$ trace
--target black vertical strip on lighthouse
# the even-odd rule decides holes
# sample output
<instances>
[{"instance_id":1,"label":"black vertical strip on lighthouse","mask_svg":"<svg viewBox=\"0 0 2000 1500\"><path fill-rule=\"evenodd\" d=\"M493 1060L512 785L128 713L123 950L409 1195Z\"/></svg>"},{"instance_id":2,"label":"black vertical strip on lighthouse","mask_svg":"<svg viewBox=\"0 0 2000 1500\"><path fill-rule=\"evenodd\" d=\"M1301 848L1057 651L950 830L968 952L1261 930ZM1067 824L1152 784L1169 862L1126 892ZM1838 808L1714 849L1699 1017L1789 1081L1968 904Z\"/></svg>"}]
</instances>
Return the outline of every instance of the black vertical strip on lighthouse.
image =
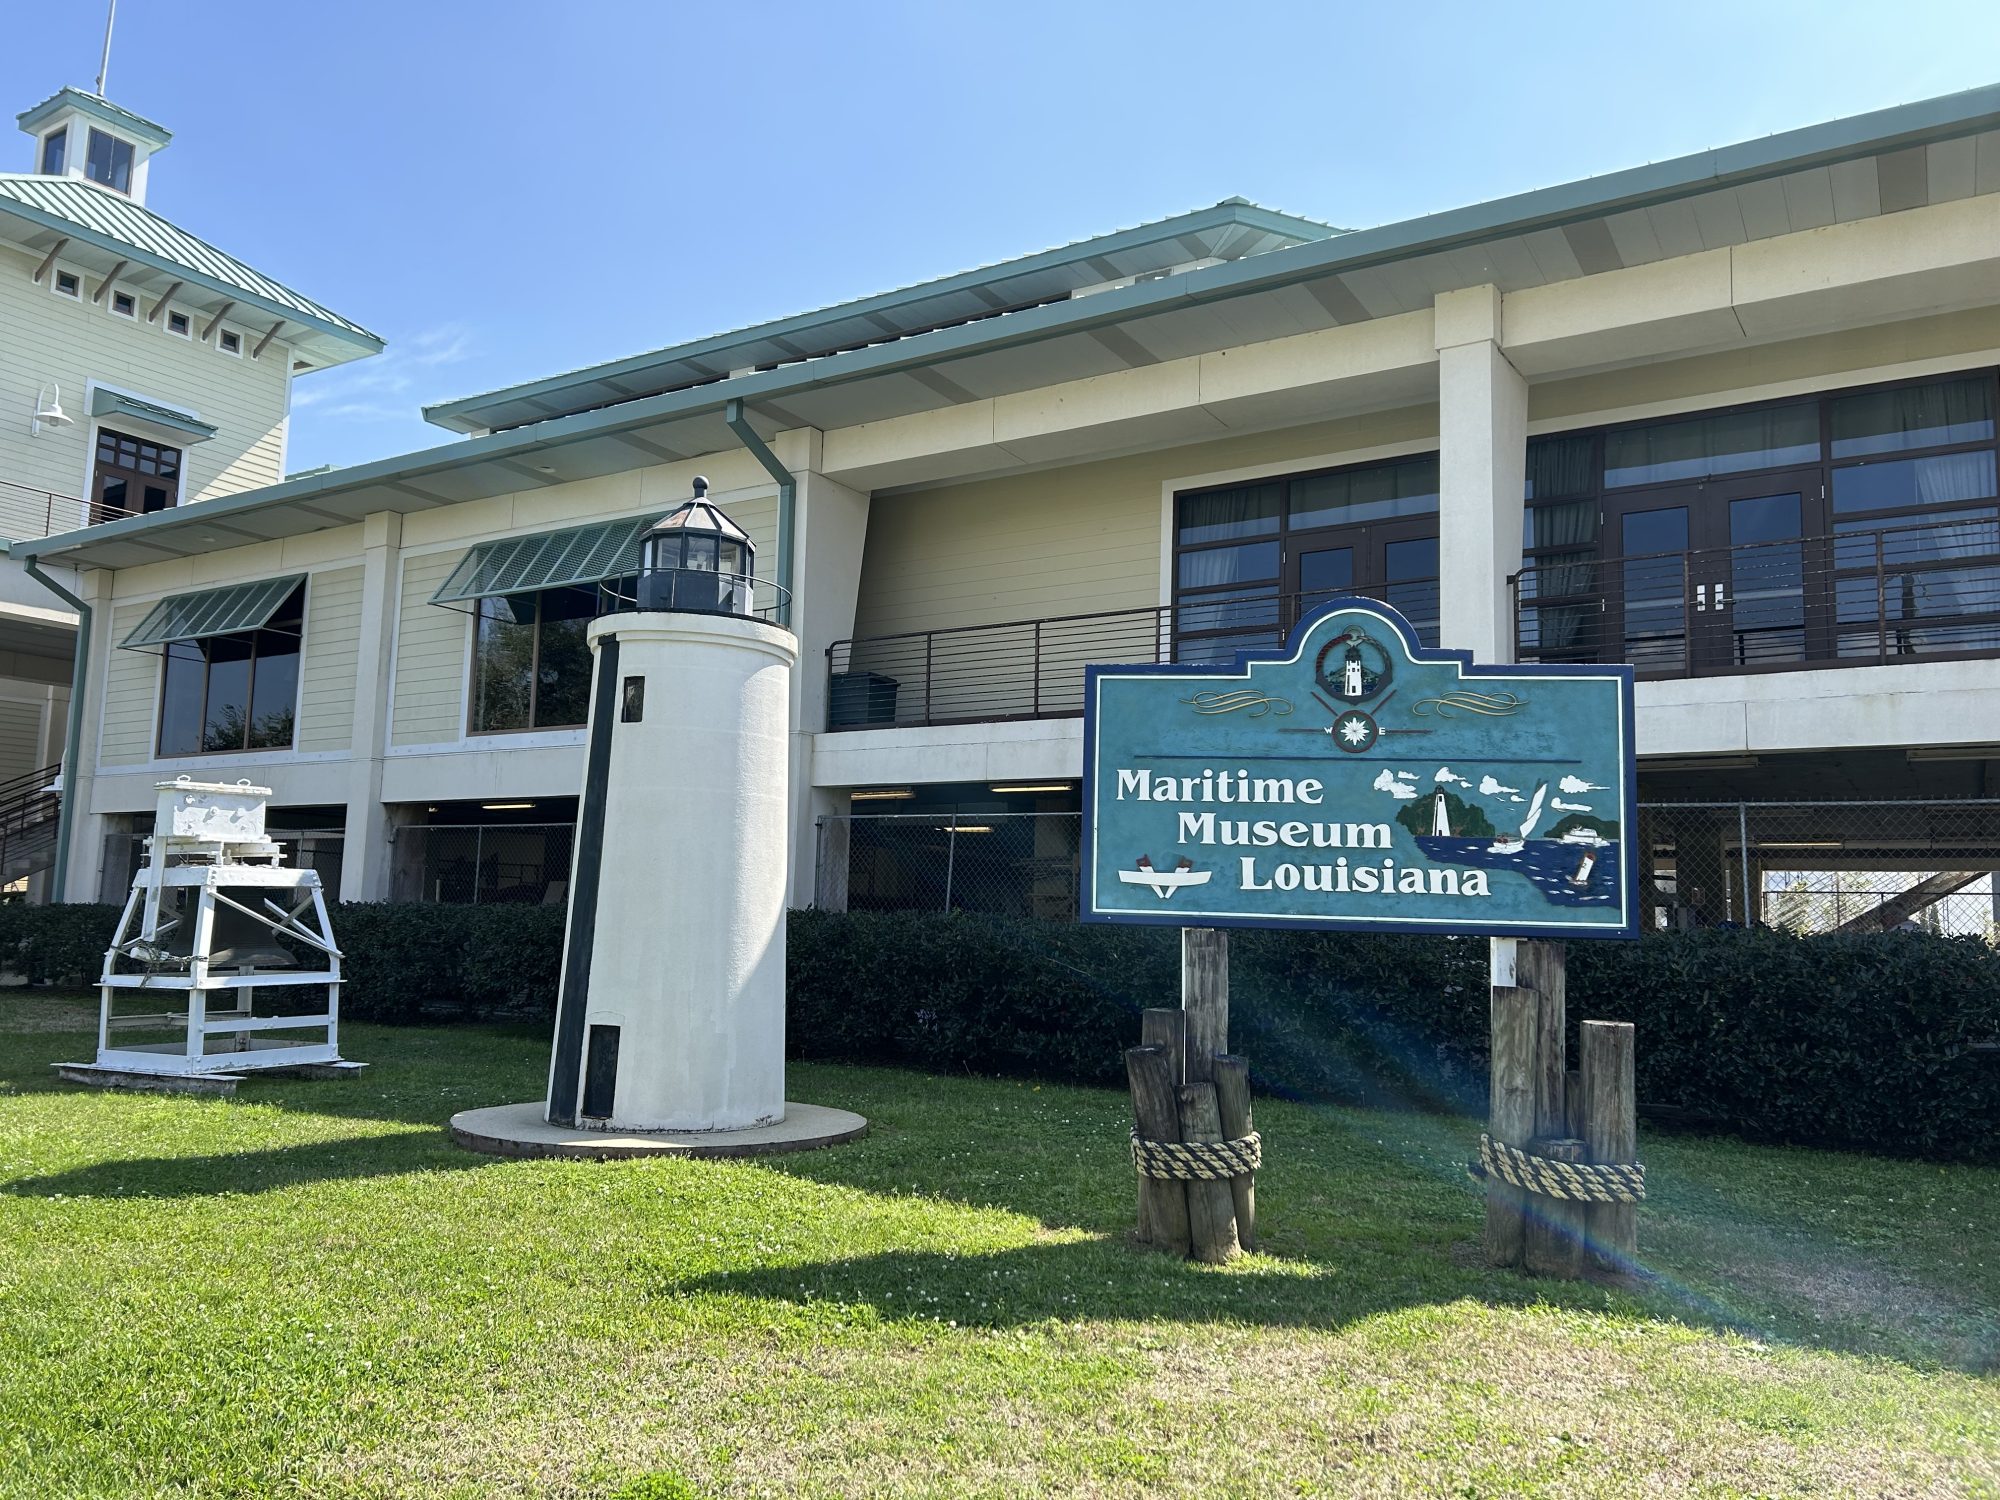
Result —
<instances>
[{"instance_id":1,"label":"black vertical strip on lighthouse","mask_svg":"<svg viewBox=\"0 0 2000 1500\"><path fill-rule=\"evenodd\" d=\"M577 1111L586 1016L601 874L611 740L617 718L619 643L614 635L605 637L600 646L587 752L586 776L578 822L576 859L550 1083L549 1112L550 1121L574 1126L579 1123Z\"/></svg>"}]
</instances>

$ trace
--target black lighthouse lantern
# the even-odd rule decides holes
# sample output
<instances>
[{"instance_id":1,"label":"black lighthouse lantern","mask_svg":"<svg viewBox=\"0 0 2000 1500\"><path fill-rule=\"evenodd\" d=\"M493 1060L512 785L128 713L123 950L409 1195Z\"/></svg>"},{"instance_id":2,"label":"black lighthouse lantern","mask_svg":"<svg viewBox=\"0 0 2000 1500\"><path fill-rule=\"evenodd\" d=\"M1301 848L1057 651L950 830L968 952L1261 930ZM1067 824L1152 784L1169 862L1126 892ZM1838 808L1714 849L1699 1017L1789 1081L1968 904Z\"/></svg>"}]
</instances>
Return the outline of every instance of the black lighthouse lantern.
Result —
<instances>
[{"instance_id":1,"label":"black lighthouse lantern","mask_svg":"<svg viewBox=\"0 0 2000 1500\"><path fill-rule=\"evenodd\" d=\"M747 532L707 499L708 480L695 477L693 497L656 523L644 536L637 593L639 609L750 615L753 611L755 548Z\"/></svg>"}]
</instances>

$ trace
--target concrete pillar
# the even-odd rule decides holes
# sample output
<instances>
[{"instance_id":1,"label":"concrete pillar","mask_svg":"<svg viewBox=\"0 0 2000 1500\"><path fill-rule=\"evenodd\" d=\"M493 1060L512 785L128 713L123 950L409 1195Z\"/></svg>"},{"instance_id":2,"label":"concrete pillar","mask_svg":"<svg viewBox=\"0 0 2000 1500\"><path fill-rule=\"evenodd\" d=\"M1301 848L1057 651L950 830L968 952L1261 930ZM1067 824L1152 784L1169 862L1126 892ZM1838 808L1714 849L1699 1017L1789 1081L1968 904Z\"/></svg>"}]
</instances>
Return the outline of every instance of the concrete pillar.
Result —
<instances>
[{"instance_id":1,"label":"concrete pillar","mask_svg":"<svg viewBox=\"0 0 2000 1500\"><path fill-rule=\"evenodd\" d=\"M80 573L75 590L94 610L80 737L64 786L64 799L69 805L72 817L68 869L60 873L59 899L71 902L91 902L100 900L107 826L104 819L91 811L99 734L104 704L104 686L113 649L112 572L98 568Z\"/></svg>"},{"instance_id":2,"label":"concrete pillar","mask_svg":"<svg viewBox=\"0 0 2000 1500\"><path fill-rule=\"evenodd\" d=\"M1515 637L1508 577L1521 569L1527 402L1527 383L1504 354L1501 295L1488 285L1440 294L1435 301L1435 341L1439 356L1441 643L1470 651L1482 662L1512 661Z\"/></svg>"},{"instance_id":3,"label":"concrete pillar","mask_svg":"<svg viewBox=\"0 0 2000 1500\"><path fill-rule=\"evenodd\" d=\"M391 835L398 818L381 804L383 761L388 736L393 642L400 599L400 545L402 516L380 511L364 517L362 542L363 580L357 660L357 676L347 796L346 832L339 896L342 901L376 901L392 899L394 853Z\"/></svg>"},{"instance_id":4,"label":"concrete pillar","mask_svg":"<svg viewBox=\"0 0 2000 1500\"><path fill-rule=\"evenodd\" d=\"M782 433L776 451L796 475L794 598L790 625L798 640L799 662L792 681L790 904L796 908L813 904L817 893L817 816L844 808L845 798L813 790L812 753L816 736L824 729L827 709L827 650L835 641L852 636L870 501L869 495L833 481L809 466L818 461L818 432Z\"/></svg>"}]
</instances>

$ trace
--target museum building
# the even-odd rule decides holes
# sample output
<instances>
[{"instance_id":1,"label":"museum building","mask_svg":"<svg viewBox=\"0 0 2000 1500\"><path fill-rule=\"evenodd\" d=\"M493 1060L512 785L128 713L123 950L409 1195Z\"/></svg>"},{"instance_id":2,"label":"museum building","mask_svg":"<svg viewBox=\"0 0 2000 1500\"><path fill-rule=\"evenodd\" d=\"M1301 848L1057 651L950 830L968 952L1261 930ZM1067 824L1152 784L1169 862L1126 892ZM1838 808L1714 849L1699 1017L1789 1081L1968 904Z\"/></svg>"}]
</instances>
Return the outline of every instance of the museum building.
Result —
<instances>
[{"instance_id":1,"label":"museum building","mask_svg":"<svg viewBox=\"0 0 2000 1500\"><path fill-rule=\"evenodd\" d=\"M15 543L14 554L75 571L90 640L74 674L84 728L65 773L65 897L85 901L124 887L161 777L251 778L276 790L277 821L336 840L343 898L556 903L565 897L588 693L587 623L629 589L643 529L690 496L696 475L753 539L768 606L801 640L792 698L792 904L969 908L1060 919L1074 914L1083 667L1090 662L1215 662L1274 645L1315 602L1352 593L1394 604L1426 640L1494 661L1634 664L1645 884L1652 923L1938 921L1987 930L2000 844L2000 85L1371 229L1345 230L1237 200L911 287L426 408L452 442Z\"/></svg>"}]
</instances>

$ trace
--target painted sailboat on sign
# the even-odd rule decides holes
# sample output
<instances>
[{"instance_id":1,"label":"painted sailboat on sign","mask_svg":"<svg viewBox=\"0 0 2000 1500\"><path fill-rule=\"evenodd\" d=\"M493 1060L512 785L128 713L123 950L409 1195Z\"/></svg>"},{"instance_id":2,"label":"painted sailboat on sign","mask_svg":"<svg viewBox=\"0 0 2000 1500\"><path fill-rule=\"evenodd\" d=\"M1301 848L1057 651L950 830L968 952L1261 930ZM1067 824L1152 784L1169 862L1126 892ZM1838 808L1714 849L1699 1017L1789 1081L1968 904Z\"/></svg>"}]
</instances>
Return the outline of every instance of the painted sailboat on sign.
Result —
<instances>
[{"instance_id":1,"label":"painted sailboat on sign","mask_svg":"<svg viewBox=\"0 0 2000 1500\"><path fill-rule=\"evenodd\" d=\"M1425 856L1437 862L1519 872L1534 884L1545 900L1557 905L1582 906L1610 903L1617 897L1615 843L1589 826L1573 826L1552 837L1534 837L1548 805L1548 784L1537 784L1518 832L1472 838L1452 836L1447 795L1441 790L1435 794L1431 835L1415 838Z\"/></svg>"}]
</instances>

